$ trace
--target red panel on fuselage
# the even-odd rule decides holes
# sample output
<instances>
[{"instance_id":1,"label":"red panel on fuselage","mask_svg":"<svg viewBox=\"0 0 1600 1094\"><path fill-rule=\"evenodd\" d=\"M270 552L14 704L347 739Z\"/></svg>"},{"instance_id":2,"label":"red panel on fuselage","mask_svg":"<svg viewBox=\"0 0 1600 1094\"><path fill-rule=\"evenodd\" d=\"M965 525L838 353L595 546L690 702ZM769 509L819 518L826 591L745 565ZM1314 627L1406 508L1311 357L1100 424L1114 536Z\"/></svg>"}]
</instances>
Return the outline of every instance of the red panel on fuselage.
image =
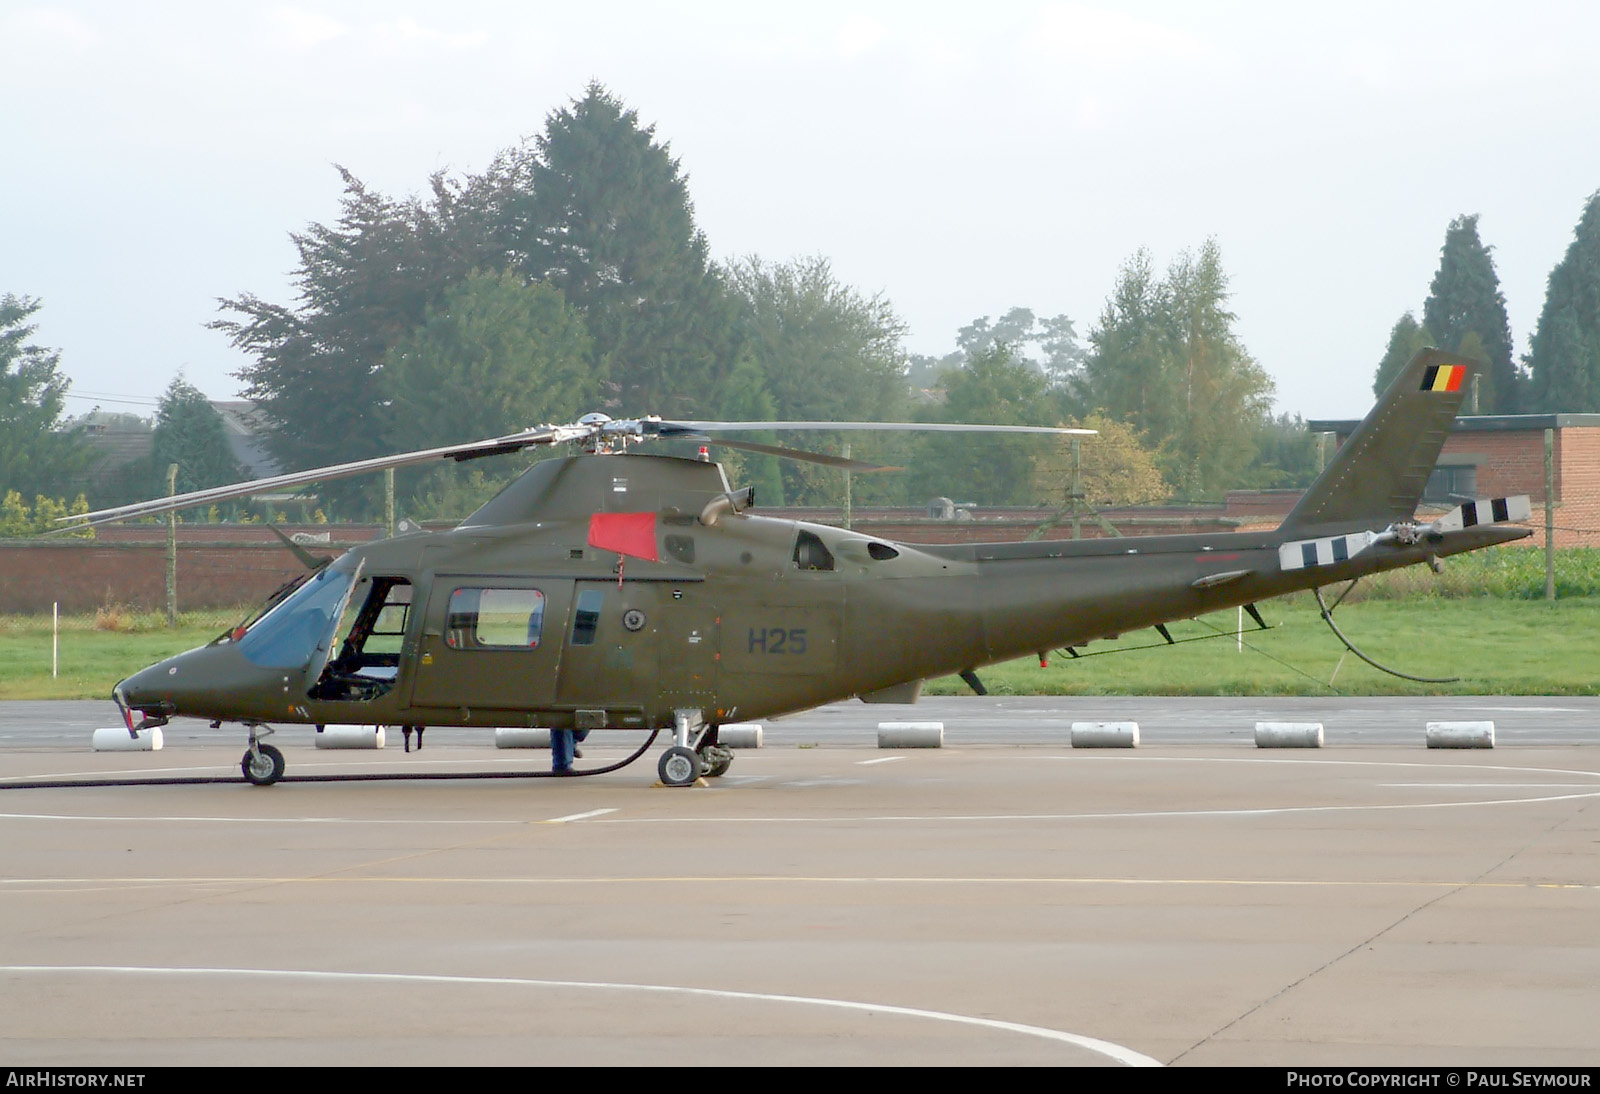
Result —
<instances>
[{"instance_id":1,"label":"red panel on fuselage","mask_svg":"<svg viewBox=\"0 0 1600 1094\"><path fill-rule=\"evenodd\" d=\"M596 513L591 516L588 538L589 545L628 556L653 561L659 561L656 533L656 514L652 512L640 513Z\"/></svg>"}]
</instances>

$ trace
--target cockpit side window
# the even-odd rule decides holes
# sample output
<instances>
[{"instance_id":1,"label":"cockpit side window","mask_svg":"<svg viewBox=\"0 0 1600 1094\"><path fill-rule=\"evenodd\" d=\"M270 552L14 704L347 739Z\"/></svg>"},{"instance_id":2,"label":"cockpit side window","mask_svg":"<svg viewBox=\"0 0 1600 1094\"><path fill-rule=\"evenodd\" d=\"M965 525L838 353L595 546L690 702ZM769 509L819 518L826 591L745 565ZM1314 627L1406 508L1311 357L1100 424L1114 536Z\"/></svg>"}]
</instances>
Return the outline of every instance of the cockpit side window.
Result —
<instances>
[{"instance_id":1,"label":"cockpit side window","mask_svg":"<svg viewBox=\"0 0 1600 1094\"><path fill-rule=\"evenodd\" d=\"M793 561L796 569L804 571L831 571L835 569L834 557L820 538L813 533L802 529L798 534L793 556Z\"/></svg>"}]
</instances>

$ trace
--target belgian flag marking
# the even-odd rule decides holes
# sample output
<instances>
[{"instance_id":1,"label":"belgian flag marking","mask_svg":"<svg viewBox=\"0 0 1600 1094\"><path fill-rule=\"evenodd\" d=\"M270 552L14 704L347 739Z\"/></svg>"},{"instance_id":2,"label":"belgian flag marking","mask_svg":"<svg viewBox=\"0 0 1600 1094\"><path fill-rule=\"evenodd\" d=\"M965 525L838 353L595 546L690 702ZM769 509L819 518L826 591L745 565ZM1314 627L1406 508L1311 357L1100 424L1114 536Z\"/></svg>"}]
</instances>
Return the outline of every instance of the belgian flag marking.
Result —
<instances>
[{"instance_id":1,"label":"belgian flag marking","mask_svg":"<svg viewBox=\"0 0 1600 1094\"><path fill-rule=\"evenodd\" d=\"M1466 365L1434 365L1426 368L1421 385L1421 390L1439 392L1455 392L1459 390L1465 377Z\"/></svg>"}]
</instances>

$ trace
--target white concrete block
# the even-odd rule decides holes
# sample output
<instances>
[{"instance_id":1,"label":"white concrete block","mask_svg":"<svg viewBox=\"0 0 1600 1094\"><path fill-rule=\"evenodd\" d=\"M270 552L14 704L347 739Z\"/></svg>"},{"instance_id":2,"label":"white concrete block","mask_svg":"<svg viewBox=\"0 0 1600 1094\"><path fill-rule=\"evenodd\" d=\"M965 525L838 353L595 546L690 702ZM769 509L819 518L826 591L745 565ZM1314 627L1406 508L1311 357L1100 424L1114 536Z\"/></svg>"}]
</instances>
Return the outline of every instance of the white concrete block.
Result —
<instances>
[{"instance_id":1,"label":"white concrete block","mask_svg":"<svg viewBox=\"0 0 1600 1094\"><path fill-rule=\"evenodd\" d=\"M1139 728L1137 722L1073 722L1071 728L1071 743L1074 748L1096 747L1101 748L1133 748L1139 745Z\"/></svg>"},{"instance_id":2,"label":"white concrete block","mask_svg":"<svg viewBox=\"0 0 1600 1094\"><path fill-rule=\"evenodd\" d=\"M1265 721L1258 721L1255 726L1255 742L1258 748L1321 748L1324 742L1323 724L1319 723L1304 723Z\"/></svg>"},{"instance_id":3,"label":"white concrete block","mask_svg":"<svg viewBox=\"0 0 1600 1094\"><path fill-rule=\"evenodd\" d=\"M315 747L319 749L383 749L385 745L385 726L344 725L324 725L315 734Z\"/></svg>"},{"instance_id":4,"label":"white concrete block","mask_svg":"<svg viewBox=\"0 0 1600 1094\"><path fill-rule=\"evenodd\" d=\"M718 730L718 741L723 746L732 749L760 749L763 744L763 726L758 723L730 723L721 725Z\"/></svg>"},{"instance_id":5,"label":"white concrete block","mask_svg":"<svg viewBox=\"0 0 1600 1094\"><path fill-rule=\"evenodd\" d=\"M1426 723L1425 738L1427 748L1494 748L1494 723L1490 721L1440 721Z\"/></svg>"},{"instance_id":6,"label":"white concrete block","mask_svg":"<svg viewBox=\"0 0 1600 1094\"><path fill-rule=\"evenodd\" d=\"M517 748L532 749L549 749L551 745L551 730L543 727L501 727L494 730L494 744L496 748L505 749Z\"/></svg>"},{"instance_id":7,"label":"white concrete block","mask_svg":"<svg viewBox=\"0 0 1600 1094\"><path fill-rule=\"evenodd\" d=\"M944 723L935 721L923 722L879 722L878 727L878 748L942 748Z\"/></svg>"},{"instance_id":8,"label":"white concrete block","mask_svg":"<svg viewBox=\"0 0 1600 1094\"><path fill-rule=\"evenodd\" d=\"M97 728L93 733L92 746L94 751L152 751L161 750L165 744L160 726L138 731L137 738L130 737L128 730L122 727Z\"/></svg>"}]
</instances>

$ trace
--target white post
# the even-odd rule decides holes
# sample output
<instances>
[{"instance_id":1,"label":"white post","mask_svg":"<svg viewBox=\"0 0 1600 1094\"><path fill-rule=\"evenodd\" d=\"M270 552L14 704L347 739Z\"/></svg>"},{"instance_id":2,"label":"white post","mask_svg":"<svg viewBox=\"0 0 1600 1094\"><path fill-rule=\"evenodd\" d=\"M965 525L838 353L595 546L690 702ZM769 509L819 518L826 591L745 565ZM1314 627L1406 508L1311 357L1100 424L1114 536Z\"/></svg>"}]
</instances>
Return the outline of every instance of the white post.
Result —
<instances>
[{"instance_id":1,"label":"white post","mask_svg":"<svg viewBox=\"0 0 1600 1094\"><path fill-rule=\"evenodd\" d=\"M1237 610L1236 639L1237 647L1237 651L1242 653L1242 627L1243 611L1241 605Z\"/></svg>"},{"instance_id":2,"label":"white post","mask_svg":"<svg viewBox=\"0 0 1600 1094\"><path fill-rule=\"evenodd\" d=\"M58 646L59 624L59 602L53 602L52 617L52 677L56 678L58 674Z\"/></svg>"}]
</instances>

